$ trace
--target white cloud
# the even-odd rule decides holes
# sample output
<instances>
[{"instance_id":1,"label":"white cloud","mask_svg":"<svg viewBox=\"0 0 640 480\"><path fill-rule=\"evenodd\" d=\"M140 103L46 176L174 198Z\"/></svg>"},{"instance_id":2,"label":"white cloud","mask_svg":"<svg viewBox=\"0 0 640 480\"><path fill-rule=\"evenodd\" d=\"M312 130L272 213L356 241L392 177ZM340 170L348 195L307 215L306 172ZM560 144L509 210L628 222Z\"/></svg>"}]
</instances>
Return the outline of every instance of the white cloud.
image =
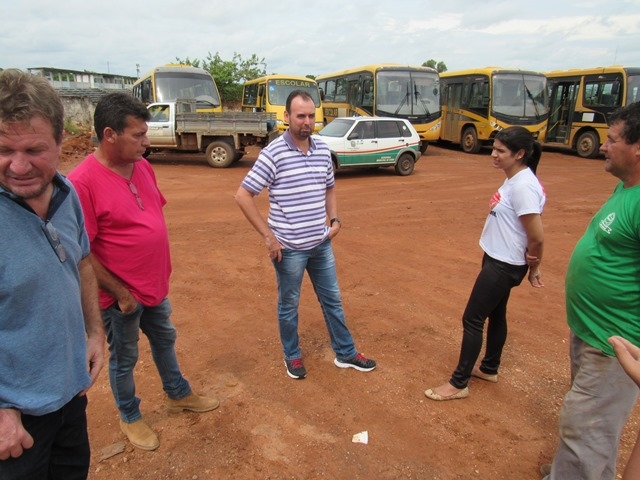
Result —
<instances>
[{"instance_id":1,"label":"white cloud","mask_svg":"<svg viewBox=\"0 0 640 480\"><path fill-rule=\"evenodd\" d=\"M0 68L47 66L133 75L179 58L205 58L209 52L230 61L235 51L246 58L254 54L266 60L268 71L301 75L326 73L369 63L386 62L420 64L429 59L443 60L450 70L489 65L501 65L542 71L619 63L640 67L640 0L620 0L615 3L603 0L539 0L535 4L500 0L480 3L475 0L444 2L429 0L377 0L349 2L342 0L328 0L314 4L303 4L289 0L258 4L253 0L235 0L231 2L202 2L194 0L156 0L152 3L115 0L105 3L68 0L62 3L45 0L24 0L0 5L3 33L0 37Z\"/></svg>"}]
</instances>

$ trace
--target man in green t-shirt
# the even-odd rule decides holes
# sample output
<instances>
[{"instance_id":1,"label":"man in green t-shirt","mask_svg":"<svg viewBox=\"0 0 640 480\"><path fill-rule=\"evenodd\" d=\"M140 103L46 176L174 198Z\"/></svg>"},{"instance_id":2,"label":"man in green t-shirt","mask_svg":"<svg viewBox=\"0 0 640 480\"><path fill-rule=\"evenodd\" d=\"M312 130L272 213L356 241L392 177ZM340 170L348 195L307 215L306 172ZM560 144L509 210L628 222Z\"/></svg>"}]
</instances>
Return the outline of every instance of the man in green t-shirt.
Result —
<instances>
[{"instance_id":1,"label":"man in green t-shirt","mask_svg":"<svg viewBox=\"0 0 640 480\"><path fill-rule=\"evenodd\" d=\"M592 219L584 235L578 242L570 260L566 277L566 308L570 334L571 388L564 398L559 421L559 444L546 480L602 480L615 478L618 446L621 431L638 395L638 388L622 369L607 339L613 335L622 336L640 347L640 101L618 110L609 116L609 128L606 141L599 150L605 155L605 170L621 180L610 197Z\"/></svg>"}]
</instances>

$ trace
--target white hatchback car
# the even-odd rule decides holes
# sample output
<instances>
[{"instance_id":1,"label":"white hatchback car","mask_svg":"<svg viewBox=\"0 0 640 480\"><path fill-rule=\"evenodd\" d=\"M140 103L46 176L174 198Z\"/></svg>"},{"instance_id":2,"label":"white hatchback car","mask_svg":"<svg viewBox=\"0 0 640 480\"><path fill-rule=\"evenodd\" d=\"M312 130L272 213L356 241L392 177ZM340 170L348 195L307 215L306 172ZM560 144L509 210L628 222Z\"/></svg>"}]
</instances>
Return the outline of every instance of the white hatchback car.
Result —
<instances>
[{"instance_id":1,"label":"white hatchback car","mask_svg":"<svg viewBox=\"0 0 640 480\"><path fill-rule=\"evenodd\" d=\"M413 172L415 162L421 157L420 144L420 139L414 127L405 119L382 117L341 117L335 119L318 132L317 136L327 143L331 150L332 158L335 169L355 167L375 167L394 166L398 175L409 175Z\"/></svg>"}]
</instances>

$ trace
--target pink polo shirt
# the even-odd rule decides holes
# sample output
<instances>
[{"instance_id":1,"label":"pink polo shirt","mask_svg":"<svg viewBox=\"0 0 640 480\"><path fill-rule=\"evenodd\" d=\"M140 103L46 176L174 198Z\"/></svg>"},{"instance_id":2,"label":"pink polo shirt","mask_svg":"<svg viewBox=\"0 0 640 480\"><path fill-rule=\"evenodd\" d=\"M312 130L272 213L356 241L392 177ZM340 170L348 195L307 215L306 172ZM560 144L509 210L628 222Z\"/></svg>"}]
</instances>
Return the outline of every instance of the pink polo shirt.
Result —
<instances>
[{"instance_id":1,"label":"pink polo shirt","mask_svg":"<svg viewBox=\"0 0 640 480\"><path fill-rule=\"evenodd\" d=\"M168 232L162 210L167 201L160 191L151 165L144 158L135 163L133 174L130 181L110 170L99 162L91 153L67 176L76 189L81 202L92 253L105 268L126 285L138 302L146 306L157 306L168 295L171 266ZM115 298L100 289L100 306L103 310L115 302Z\"/></svg>"}]
</instances>

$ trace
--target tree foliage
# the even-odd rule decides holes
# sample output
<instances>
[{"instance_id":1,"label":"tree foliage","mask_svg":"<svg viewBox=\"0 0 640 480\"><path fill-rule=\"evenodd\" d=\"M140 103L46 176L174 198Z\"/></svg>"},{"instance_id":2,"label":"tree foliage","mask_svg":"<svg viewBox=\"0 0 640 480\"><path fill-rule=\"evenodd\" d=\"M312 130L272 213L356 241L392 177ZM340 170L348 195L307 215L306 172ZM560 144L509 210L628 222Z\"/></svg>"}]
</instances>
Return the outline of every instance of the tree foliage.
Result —
<instances>
[{"instance_id":1,"label":"tree foliage","mask_svg":"<svg viewBox=\"0 0 640 480\"><path fill-rule=\"evenodd\" d=\"M422 64L422 66L433 68L439 73L446 72L447 70L446 64L442 61L437 61L433 59L429 59Z\"/></svg>"},{"instance_id":2,"label":"tree foliage","mask_svg":"<svg viewBox=\"0 0 640 480\"><path fill-rule=\"evenodd\" d=\"M214 56L210 51L205 60L185 58L185 59L175 58L179 63L201 68L209 71L214 78L221 96L222 104L237 102L241 100L242 88L242 84L247 81L262 76L266 74L266 65L264 57L259 59L256 54L252 54L248 59L243 59L241 55L234 52L232 60L223 60L217 51Z\"/></svg>"}]
</instances>

